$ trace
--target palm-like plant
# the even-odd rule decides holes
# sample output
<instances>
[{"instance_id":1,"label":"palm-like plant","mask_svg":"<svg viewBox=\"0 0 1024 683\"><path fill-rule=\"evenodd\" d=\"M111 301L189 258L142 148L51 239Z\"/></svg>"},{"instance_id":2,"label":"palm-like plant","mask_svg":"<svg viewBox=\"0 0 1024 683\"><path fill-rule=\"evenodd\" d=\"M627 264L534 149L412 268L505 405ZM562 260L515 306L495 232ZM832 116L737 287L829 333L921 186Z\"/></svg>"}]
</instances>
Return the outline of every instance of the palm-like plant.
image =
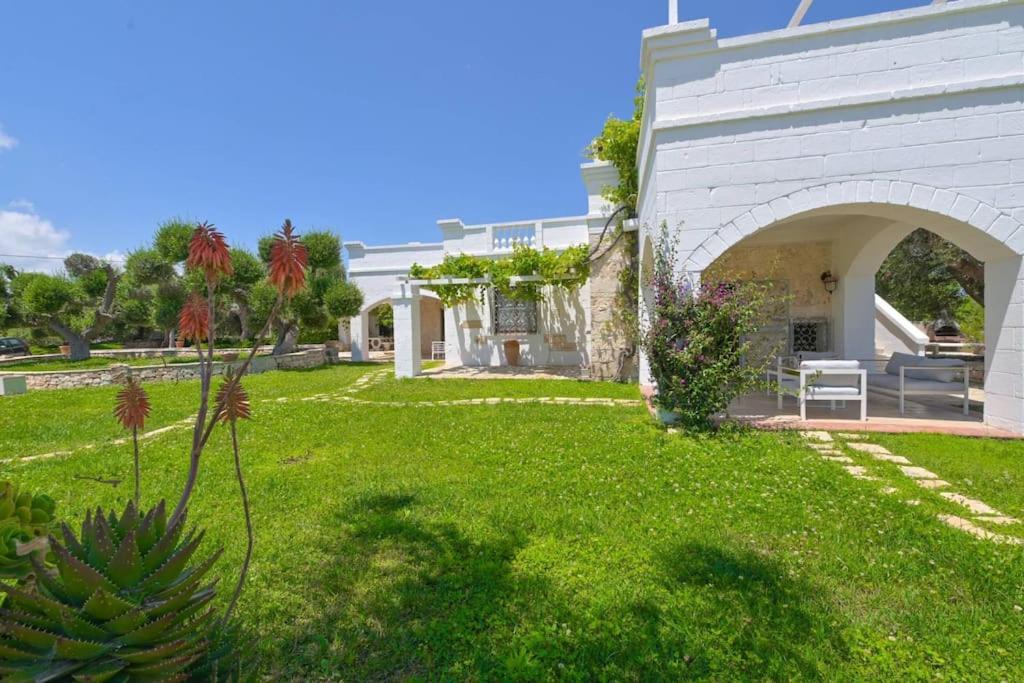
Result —
<instances>
[{"instance_id":1,"label":"palm-like plant","mask_svg":"<svg viewBox=\"0 0 1024 683\"><path fill-rule=\"evenodd\" d=\"M168 526L164 502L142 515L131 501L120 516L99 511L86 517L79 537L66 525L62 525L62 542L50 537L56 571L52 573L33 556L36 588L33 592L0 585L8 600L0 614L0 674L11 681L40 681L59 680L98 681L185 680L190 667L205 654L212 626L214 586L203 579L221 551L195 565L191 561L205 534L192 531L184 535L185 516Z\"/></svg>"}]
</instances>

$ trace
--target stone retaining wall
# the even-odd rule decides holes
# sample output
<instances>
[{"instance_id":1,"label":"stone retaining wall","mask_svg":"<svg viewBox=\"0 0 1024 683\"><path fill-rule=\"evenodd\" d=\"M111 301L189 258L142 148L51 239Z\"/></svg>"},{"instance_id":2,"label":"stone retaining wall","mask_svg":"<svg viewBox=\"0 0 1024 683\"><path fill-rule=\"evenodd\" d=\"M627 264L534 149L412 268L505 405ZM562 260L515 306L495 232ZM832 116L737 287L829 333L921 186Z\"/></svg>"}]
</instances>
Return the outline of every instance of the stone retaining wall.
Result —
<instances>
[{"instance_id":1,"label":"stone retaining wall","mask_svg":"<svg viewBox=\"0 0 1024 683\"><path fill-rule=\"evenodd\" d=\"M199 362L167 365L140 366L136 367L120 364L115 364L105 368L51 372L9 372L4 375L25 377L29 390L48 390L111 385L122 382L128 373L143 383L195 380L199 378ZM280 356L258 356L254 358L249 373L256 374L276 369L287 370L313 368L329 363L326 350L321 347ZM238 368L243 360L229 362L214 362L214 374L223 374L225 368Z\"/></svg>"}]
</instances>

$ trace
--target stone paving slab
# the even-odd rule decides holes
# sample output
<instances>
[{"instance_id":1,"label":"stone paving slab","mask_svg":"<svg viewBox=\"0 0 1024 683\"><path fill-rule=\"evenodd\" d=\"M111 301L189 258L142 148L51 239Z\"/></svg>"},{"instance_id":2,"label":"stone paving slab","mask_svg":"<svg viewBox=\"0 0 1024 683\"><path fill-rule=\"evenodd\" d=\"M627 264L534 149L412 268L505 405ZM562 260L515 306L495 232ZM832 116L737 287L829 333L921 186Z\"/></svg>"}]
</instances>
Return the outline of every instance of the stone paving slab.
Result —
<instances>
[{"instance_id":1,"label":"stone paving slab","mask_svg":"<svg viewBox=\"0 0 1024 683\"><path fill-rule=\"evenodd\" d=\"M912 464L910 460L902 456L894 455L872 454L873 458L880 461L884 461L897 464L906 465Z\"/></svg>"},{"instance_id":2,"label":"stone paving slab","mask_svg":"<svg viewBox=\"0 0 1024 683\"><path fill-rule=\"evenodd\" d=\"M970 498L955 492L940 492L940 496L952 502L954 502L965 507L973 513L977 515L986 515L1001 516L1000 512L992 508L980 500Z\"/></svg>"},{"instance_id":3,"label":"stone paving slab","mask_svg":"<svg viewBox=\"0 0 1024 683\"><path fill-rule=\"evenodd\" d=\"M870 443L851 443L846 445L851 449L875 455L891 455L890 451L882 446Z\"/></svg>"},{"instance_id":4,"label":"stone paving slab","mask_svg":"<svg viewBox=\"0 0 1024 683\"><path fill-rule=\"evenodd\" d=\"M913 479L936 479L939 477L932 472L922 467L908 466L902 466L900 469L904 475Z\"/></svg>"},{"instance_id":5,"label":"stone paving slab","mask_svg":"<svg viewBox=\"0 0 1024 683\"><path fill-rule=\"evenodd\" d=\"M1000 515L996 515L992 516L978 516L978 521L986 522L999 525L1015 524L1020 523L1020 520L1010 516Z\"/></svg>"},{"instance_id":6,"label":"stone paving slab","mask_svg":"<svg viewBox=\"0 0 1024 683\"><path fill-rule=\"evenodd\" d=\"M997 534L989 531L975 525L971 521L954 515L941 514L937 517L943 522L952 527L982 539L1000 543L1019 545L1024 543L1023 539Z\"/></svg>"},{"instance_id":7,"label":"stone paving slab","mask_svg":"<svg viewBox=\"0 0 1024 683\"><path fill-rule=\"evenodd\" d=\"M801 431L800 433L805 439L822 442L832 442L833 440L832 436L827 432L823 431Z\"/></svg>"},{"instance_id":8,"label":"stone paving slab","mask_svg":"<svg viewBox=\"0 0 1024 683\"><path fill-rule=\"evenodd\" d=\"M850 458L846 456L836 455L838 456L823 456L823 459L833 462L852 464L854 461Z\"/></svg>"},{"instance_id":9,"label":"stone paving slab","mask_svg":"<svg viewBox=\"0 0 1024 683\"><path fill-rule=\"evenodd\" d=\"M850 441L851 440L862 440L867 438L865 434L861 433L839 433L838 436L843 439Z\"/></svg>"},{"instance_id":10,"label":"stone paving slab","mask_svg":"<svg viewBox=\"0 0 1024 683\"><path fill-rule=\"evenodd\" d=\"M919 479L914 482L923 489L935 489L944 488L950 486L949 482L939 479Z\"/></svg>"}]
</instances>

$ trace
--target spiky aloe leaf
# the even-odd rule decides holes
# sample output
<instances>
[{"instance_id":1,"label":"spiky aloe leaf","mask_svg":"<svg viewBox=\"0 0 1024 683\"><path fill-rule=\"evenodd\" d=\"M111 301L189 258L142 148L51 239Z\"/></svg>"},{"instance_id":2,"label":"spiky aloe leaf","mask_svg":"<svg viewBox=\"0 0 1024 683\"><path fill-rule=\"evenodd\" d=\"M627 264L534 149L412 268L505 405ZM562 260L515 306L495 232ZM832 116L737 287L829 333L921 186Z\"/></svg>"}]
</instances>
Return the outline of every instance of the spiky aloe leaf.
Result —
<instances>
[{"instance_id":1,"label":"spiky aloe leaf","mask_svg":"<svg viewBox=\"0 0 1024 683\"><path fill-rule=\"evenodd\" d=\"M174 584L186 568L192 556L205 536L205 532L200 532L196 537L181 546L154 572L145 578L140 585L144 590L154 592L162 590Z\"/></svg>"},{"instance_id":2,"label":"spiky aloe leaf","mask_svg":"<svg viewBox=\"0 0 1024 683\"><path fill-rule=\"evenodd\" d=\"M103 627L108 633L119 636L127 634L137 629L147 622L148 618L146 613L138 609L134 609L120 616L105 623Z\"/></svg>"},{"instance_id":3,"label":"spiky aloe leaf","mask_svg":"<svg viewBox=\"0 0 1024 683\"><path fill-rule=\"evenodd\" d=\"M66 548L79 559L88 562L88 557L84 548L75 536L72 529L65 523L61 523L61 531L63 538L63 542Z\"/></svg>"},{"instance_id":4,"label":"spiky aloe leaf","mask_svg":"<svg viewBox=\"0 0 1024 683\"><path fill-rule=\"evenodd\" d=\"M17 642L5 639L0 639L0 659L12 661L28 661L34 659L36 655L26 650L23 650L17 647Z\"/></svg>"},{"instance_id":5,"label":"spiky aloe leaf","mask_svg":"<svg viewBox=\"0 0 1024 683\"><path fill-rule=\"evenodd\" d=\"M105 659L90 665L80 670L73 675L73 680L82 683L106 683L123 671L127 667L124 663L114 659Z\"/></svg>"},{"instance_id":6,"label":"spiky aloe leaf","mask_svg":"<svg viewBox=\"0 0 1024 683\"><path fill-rule=\"evenodd\" d=\"M58 636L49 632L18 624L12 621L0 622L0 633L6 634L15 640L37 650L47 650L51 648L57 640Z\"/></svg>"},{"instance_id":7,"label":"spiky aloe leaf","mask_svg":"<svg viewBox=\"0 0 1024 683\"><path fill-rule=\"evenodd\" d=\"M144 557L144 566L147 573L155 570L165 562L175 550L178 544L178 541L184 528L186 515L182 515L172 526L167 529L163 535L152 548Z\"/></svg>"},{"instance_id":8,"label":"spiky aloe leaf","mask_svg":"<svg viewBox=\"0 0 1024 683\"><path fill-rule=\"evenodd\" d=\"M58 638L55 644L54 652L57 657L74 661L91 660L107 652L111 649L111 645L106 643L100 643L62 638Z\"/></svg>"},{"instance_id":9,"label":"spiky aloe leaf","mask_svg":"<svg viewBox=\"0 0 1024 683\"><path fill-rule=\"evenodd\" d=\"M137 541L140 552L144 557L149 552L157 541L163 534L166 528L166 505L162 500L157 506L149 511L140 525L137 534Z\"/></svg>"},{"instance_id":10,"label":"spiky aloe leaf","mask_svg":"<svg viewBox=\"0 0 1024 683\"><path fill-rule=\"evenodd\" d=\"M183 572L176 582L160 593L153 596L162 599L166 599L171 595L175 594L181 585L203 577L213 566L223 553L223 547L198 565Z\"/></svg>"},{"instance_id":11,"label":"spiky aloe leaf","mask_svg":"<svg viewBox=\"0 0 1024 683\"><path fill-rule=\"evenodd\" d=\"M101 510L97 510L96 518L90 527L90 538L83 538L82 542L85 547L88 558L87 562L100 571L105 570L108 563L116 548L117 540L114 529L104 516Z\"/></svg>"},{"instance_id":12,"label":"spiky aloe leaf","mask_svg":"<svg viewBox=\"0 0 1024 683\"><path fill-rule=\"evenodd\" d=\"M179 654L192 646L190 642L186 640L177 640L168 643L164 643L147 649L138 649L134 651L123 651L119 653L119 658L131 664L136 664L143 665L157 662L175 655Z\"/></svg>"},{"instance_id":13,"label":"spiky aloe leaf","mask_svg":"<svg viewBox=\"0 0 1024 683\"><path fill-rule=\"evenodd\" d=\"M82 607L83 611L94 619L103 622L113 619L131 610L135 607L134 603L103 589L99 589L91 596Z\"/></svg>"},{"instance_id":14,"label":"spiky aloe leaf","mask_svg":"<svg viewBox=\"0 0 1024 683\"><path fill-rule=\"evenodd\" d=\"M101 588L113 592L117 592L117 587L99 571L71 555L64 547L57 544L54 539L53 549L59 574L66 590L72 597L83 602Z\"/></svg>"},{"instance_id":15,"label":"spiky aloe leaf","mask_svg":"<svg viewBox=\"0 0 1024 683\"><path fill-rule=\"evenodd\" d=\"M42 589L49 596L54 599L66 604L72 604L73 599L69 593L65 590L63 585L43 564L39 558L32 556L30 559L33 569L33 574L37 583L37 587Z\"/></svg>"},{"instance_id":16,"label":"spiky aloe leaf","mask_svg":"<svg viewBox=\"0 0 1024 683\"><path fill-rule=\"evenodd\" d=\"M172 613L147 623L132 631L126 634L119 636L119 642L124 645L129 646L137 646L148 643L154 642L174 624L178 621L179 617L177 613Z\"/></svg>"},{"instance_id":17,"label":"spiky aloe leaf","mask_svg":"<svg viewBox=\"0 0 1024 683\"><path fill-rule=\"evenodd\" d=\"M133 667L131 671L132 675L147 678L151 677L163 680L167 677L182 672L200 657L202 653L195 653L169 659L143 666L139 666Z\"/></svg>"},{"instance_id":18,"label":"spiky aloe leaf","mask_svg":"<svg viewBox=\"0 0 1024 683\"><path fill-rule=\"evenodd\" d=\"M141 517L133 502L129 501L125 511L117 521L115 525L113 521L110 526L115 527L118 538L123 539L127 536L127 534L136 530L141 522Z\"/></svg>"},{"instance_id":19,"label":"spiky aloe leaf","mask_svg":"<svg viewBox=\"0 0 1024 683\"><path fill-rule=\"evenodd\" d=\"M106 569L106 573L120 588L127 588L136 584L143 577L144 571L141 554L138 547L135 530L131 530L126 533L117 550L111 559Z\"/></svg>"}]
</instances>

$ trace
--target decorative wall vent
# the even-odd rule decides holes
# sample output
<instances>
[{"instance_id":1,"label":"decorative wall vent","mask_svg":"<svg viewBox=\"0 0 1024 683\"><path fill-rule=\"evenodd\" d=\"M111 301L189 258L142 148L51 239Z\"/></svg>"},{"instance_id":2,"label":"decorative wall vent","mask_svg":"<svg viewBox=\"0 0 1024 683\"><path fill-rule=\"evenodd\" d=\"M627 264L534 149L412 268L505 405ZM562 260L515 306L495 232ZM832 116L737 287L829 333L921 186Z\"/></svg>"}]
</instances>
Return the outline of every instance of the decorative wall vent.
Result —
<instances>
[{"instance_id":1,"label":"decorative wall vent","mask_svg":"<svg viewBox=\"0 0 1024 683\"><path fill-rule=\"evenodd\" d=\"M795 319L791 321L789 338L790 353L811 352L826 352L830 350L829 327L829 321L825 318L811 318L809 319Z\"/></svg>"},{"instance_id":2,"label":"decorative wall vent","mask_svg":"<svg viewBox=\"0 0 1024 683\"><path fill-rule=\"evenodd\" d=\"M499 291L493 289L494 299L494 331L498 334L532 334L537 332L538 326L537 302L530 300L519 300L506 297Z\"/></svg>"}]
</instances>

